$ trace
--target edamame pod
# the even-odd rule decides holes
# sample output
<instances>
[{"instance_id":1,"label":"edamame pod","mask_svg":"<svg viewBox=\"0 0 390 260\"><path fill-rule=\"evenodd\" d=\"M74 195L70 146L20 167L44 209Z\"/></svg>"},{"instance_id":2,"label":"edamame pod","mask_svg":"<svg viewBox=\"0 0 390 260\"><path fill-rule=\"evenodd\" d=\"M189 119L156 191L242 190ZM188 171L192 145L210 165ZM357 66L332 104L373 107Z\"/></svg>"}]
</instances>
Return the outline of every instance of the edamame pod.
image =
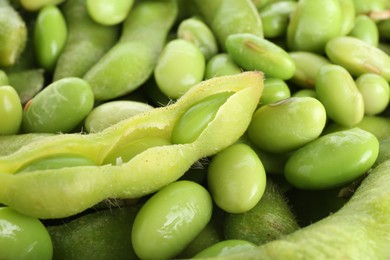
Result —
<instances>
[{"instance_id":1,"label":"edamame pod","mask_svg":"<svg viewBox=\"0 0 390 260\"><path fill-rule=\"evenodd\" d=\"M312 190L334 188L351 182L361 176L369 170L376 160L379 152L379 140L372 134L359 128L350 129L336 132L325 135L304 146L293 153L286 163L284 175L289 183L298 188Z\"/></svg>"},{"instance_id":2,"label":"edamame pod","mask_svg":"<svg viewBox=\"0 0 390 260\"><path fill-rule=\"evenodd\" d=\"M187 92L175 103L165 107L160 107L127 119L101 132L87 135L77 134L56 135L40 138L5 156L0 157L0 203L7 205L25 214L42 218L60 218L76 214L90 207L107 198L138 198L157 191L168 184L177 180L196 162L203 157L210 156L233 144L246 131L261 96L263 85L263 74L258 72L247 72L236 75L214 78L200 83ZM126 163L119 165L100 165L107 154L121 144L145 137L160 137L171 138L173 127L182 114L195 104L208 97L220 93L233 93L221 106L212 121L210 121L194 142L186 144L178 144L153 147L142 152ZM48 155L52 155L65 153L84 156L96 162L99 166L66 167L62 169L33 171L25 174L13 174L17 169L34 160Z\"/></svg>"},{"instance_id":3,"label":"edamame pod","mask_svg":"<svg viewBox=\"0 0 390 260\"><path fill-rule=\"evenodd\" d=\"M51 133L56 133L60 132L64 133L72 131L87 115L92 110L94 101L92 92L87 82L79 78L64 78L54 82L49 85L26 104L24 110L22 124L22 129L24 132Z\"/></svg>"},{"instance_id":4,"label":"edamame pod","mask_svg":"<svg viewBox=\"0 0 390 260\"><path fill-rule=\"evenodd\" d=\"M212 158L207 173L207 182L209 191L216 205L226 212L237 214L246 212L253 208L260 200L263 195L266 185L266 174L262 162L254 151L247 144L239 143L231 146L225 149Z\"/></svg>"},{"instance_id":5,"label":"edamame pod","mask_svg":"<svg viewBox=\"0 0 390 260\"><path fill-rule=\"evenodd\" d=\"M22 121L23 108L18 94L14 88L10 86L6 85L4 86L0 86L0 135L9 135L16 134L19 132Z\"/></svg>"},{"instance_id":6,"label":"edamame pod","mask_svg":"<svg viewBox=\"0 0 390 260\"><path fill-rule=\"evenodd\" d=\"M43 68L48 71L52 71L54 68L58 58L63 49L66 42L67 36L67 28L64 16L58 7L53 5L48 5L41 8L39 12L37 18L34 29L34 43L36 54L38 64Z\"/></svg>"},{"instance_id":7,"label":"edamame pod","mask_svg":"<svg viewBox=\"0 0 390 260\"><path fill-rule=\"evenodd\" d=\"M212 211L212 200L207 190L202 186L194 182L188 181L177 181L166 186L151 197L140 209L135 218L131 234L133 247L136 254L142 259L169 259L180 253L202 230L211 219Z\"/></svg>"},{"instance_id":8,"label":"edamame pod","mask_svg":"<svg viewBox=\"0 0 390 260\"><path fill-rule=\"evenodd\" d=\"M354 37L345 36L343 37L337 37L332 39L327 43L325 48L326 54L333 63L343 66L346 69L354 76L359 76L365 73L375 73L381 75L388 81L390 81L390 56L380 49Z\"/></svg>"},{"instance_id":9,"label":"edamame pod","mask_svg":"<svg viewBox=\"0 0 390 260\"><path fill-rule=\"evenodd\" d=\"M117 1L105 0L86 0L87 9L90 16L95 22L108 26L119 24L125 20L132 7L134 3L134 0L121 0Z\"/></svg>"},{"instance_id":10,"label":"edamame pod","mask_svg":"<svg viewBox=\"0 0 390 260\"><path fill-rule=\"evenodd\" d=\"M246 70L258 70L264 72L265 76L268 77L278 78L284 80L290 79L294 74L296 69L293 61L287 52L272 42L255 35L247 33L229 35L226 40L226 47L229 54L237 64Z\"/></svg>"},{"instance_id":11,"label":"edamame pod","mask_svg":"<svg viewBox=\"0 0 390 260\"><path fill-rule=\"evenodd\" d=\"M196 18L189 18L181 21L177 30L177 37L194 43L202 52L206 60L209 60L210 58L218 53L218 45L214 35L210 28L201 20Z\"/></svg>"},{"instance_id":12,"label":"edamame pod","mask_svg":"<svg viewBox=\"0 0 390 260\"><path fill-rule=\"evenodd\" d=\"M338 65L331 64L322 66L319 71L316 80L316 90L317 96L325 108L328 117L339 124L347 126L353 126L359 123L362 119L364 115L364 100L356 85L354 80L347 70Z\"/></svg>"},{"instance_id":13,"label":"edamame pod","mask_svg":"<svg viewBox=\"0 0 390 260\"><path fill-rule=\"evenodd\" d=\"M87 11L86 6L86 0L67 0L61 7L65 18L68 30L68 36L64 47L57 61L53 74L53 81L67 77L83 77L85 74L117 41L119 28L116 26L106 26L98 24L92 20Z\"/></svg>"},{"instance_id":14,"label":"edamame pod","mask_svg":"<svg viewBox=\"0 0 390 260\"><path fill-rule=\"evenodd\" d=\"M360 39L376 47L378 46L379 38L379 31L376 22L372 19L366 15L360 15L355 18L355 24L349 35L350 36Z\"/></svg>"},{"instance_id":15,"label":"edamame pod","mask_svg":"<svg viewBox=\"0 0 390 260\"><path fill-rule=\"evenodd\" d=\"M295 64L296 68L295 74L290 80L294 83L301 87L313 89L315 88L315 80L320 68L324 65L331 63L327 58L321 55L312 52L300 51L296 51L292 52L289 52L290 57L291 57Z\"/></svg>"},{"instance_id":16,"label":"edamame pod","mask_svg":"<svg viewBox=\"0 0 390 260\"><path fill-rule=\"evenodd\" d=\"M135 4L123 24L122 32L119 40L83 77L91 86L96 100L109 100L129 93L137 88L149 78L152 74L160 53L165 43L167 35L173 24L176 19L177 13L177 2L174 0L163 1L150 0L139 2Z\"/></svg>"},{"instance_id":17,"label":"edamame pod","mask_svg":"<svg viewBox=\"0 0 390 260\"><path fill-rule=\"evenodd\" d=\"M317 0L300 0L295 11L292 15L287 30L287 44L290 51L309 51L317 53L323 53L326 43L331 39L339 35L341 26L341 19L342 15L339 0L315 1Z\"/></svg>"},{"instance_id":18,"label":"edamame pod","mask_svg":"<svg viewBox=\"0 0 390 260\"><path fill-rule=\"evenodd\" d=\"M211 2L207 0L194 0L194 1L199 12L214 33L217 40L222 51L226 51L226 40L229 35L240 33L250 33L258 36L262 38L264 36L263 31L261 18L255 6L251 0L215 0Z\"/></svg>"},{"instance_id":19,"label":"edamame pod","mask_svg":"<svg viewBox=\"0 0 390 260\"><path fill-rule=\"evenodd\" d=\"M272 153L282 153L292 151L317 138L321 134L326 122L326 114L324 106L316 99L309 97L291 97L277 102L262 106L254 113L253 118L248 128L248 135L250 140L259 148Z\"/></svg>"},{"instance_id":20,"label":"edamame pod","mask_svg":"<svg viewBox=\"0 0 390 260\"><path fill-rule=\"evenodd\" d=\"M26 45L27 39L27 29L26 25L24 21L20 15L11 5L8 0L0 0L0 62L0 66L4 66L8 67L14 65L18 59L24 49Z\"/></svg>"},{"instance_id":21,"label":"edamame pod","mask_svg":"<svg viewBox=\"0 0 390 260\"><path fill-rule=\"evenodd\" d=\"M22 104L26 104L28 100L32 99L37 93L41 91L45 84L45 70L40 68L34 68L18 71L12 71L8 73L9 85L11 85L18 93Z\"/></svg>"},{"instance_id":22,"label":"edamame pod","mask_svg":"<svg viewBox=\"0 0 390 260\"><path fill-rule=\"evenodd\" d=\"M157 61L157 63L154 69L153 74L158 87L164 94L171 98L177 99L193 86L203 80L205 71L205 57L198 46L191 42L183 39L174 39L165 45Z\"/></svg>"}]
</instances>

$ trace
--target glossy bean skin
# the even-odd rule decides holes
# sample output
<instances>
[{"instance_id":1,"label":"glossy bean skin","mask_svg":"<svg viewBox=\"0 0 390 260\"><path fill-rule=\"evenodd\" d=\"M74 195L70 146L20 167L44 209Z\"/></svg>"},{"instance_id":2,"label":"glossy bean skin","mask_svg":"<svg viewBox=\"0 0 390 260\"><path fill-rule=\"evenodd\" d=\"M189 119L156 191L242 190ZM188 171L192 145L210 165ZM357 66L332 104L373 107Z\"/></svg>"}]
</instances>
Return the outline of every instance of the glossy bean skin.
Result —
<instances>
[{"instance_id":1,"label":"glossy bean skin","mask_svg":"<svg viewBox=\"0 0 390 260\"><path fill-rule=\"evenodd\" d=\"M0 86L0 115L1 121L0 128L0 135L7 135L16 134L19 132L22 121L23 108L18 94L14 88L10 86L6 85L4 86Z\"/></svg>"},{"instance_id":2,"label":"glossy bean skin","mask_svg":"<svg viewBox=\"0 0 390 260\"><path fill-rule=\"evenodd\" d=\"M54 133L63 132L63 133L72 131L87 115L92 109L94 100L92 91L88 83L79 78L64 78L52 83L39 93L25 105L22 123L22 128L24 132Z\"/></svg>"},{"instance_id":3,"label":"glossy bean skin","mask_svg":"<svg viewBox=\"0 0 390 260\"><path fill-rule=\"evenodd\" d=\"M208 97L202 100L195 104L191 107L184 113L181 116L175 124L172 133L172 142L177 144L184 143L189 143L193 142L198 138L201 133L207 126L210 121L214 118L220 107L232 94L228 92L223 92Z\"/></svg>"},{"instance_id":4,"label":"glossy bean skin","mask_svg":"<svg viewBox=\"0 0 390 260\"><path fill-rule=\"evenodd\" d=\"M0 70L0 86L9 85L9 80L7 74L2 70Z\"/></svg>"},{"instance_id":5,"label":"glossy bean skin","mask_svg":"<svg viewBox=\"0 0 390 260\"><path fill-rule=\"evenodd\" d=\"M86 1L88 13L95 22L105 25L110 26L118 24L125 20L132 7L134 3L134 0L121 0L117 1L101 0L88 0Z\"/></svg>"},{"instance_id":6,"label":"glossy bean skin","mask_svg":"<svg viewBox=\"0 0 390 260\"><path fill-rule=\"evenodd\" d=\"M208 60L206 64L205 73L205 79L209 79L213 77L229 75L238 74L242 72L242 70L233 60L231 56L226 53L220 53L215 55Z\"/></svg>"},{"instance_id":7,"label":"glossy bean skin","mask_svg":"<svg viewBox=\"0 0 390 260\"><path fill-rule=\"evenodd\" d=\"M264 192L266 185L266 175L262 163L256 153L247 144L239 143L229 147L217 154L212 160L208 168L207 179L208 188L215 203L226 212L238 214L246 212L253 208L260 200Z\"/></svg>"},{"instance_id":8,"label":"glossy bean skin","mask_svg":"<svg viewBox=\"0 0 390 260\"><path fill-rule=\"evenodd\" d=\"M0 209L0 220L1 224L0 241L0 249L2 258L7 259L17 259L48 260L52 259L53 251L53 245L49 234L45 226L41 223L39 219L23 215L19 213L11 208L2 206Z\"/></svg>"},{"instance_id":9,"label":"glossy bean skin","mask_svg":"<svg viewBox=\"0 0 390 260\"><path fill-rule=\"evenodd\" d=\"M294 150L315 139L321 134L326 122L326 114L324 106L316 99L309 97L291 97L275 103L268 104L257 109L253 116L251 123L248 128L248 135L250 140L261 149L269 152L278 153L288 152ZM289 128L289 132L284 130Z\"/></svg>"},{"instance_id":10,"label":"glossy bean skin","mask_svg":"<svg viewBox=\"0 0 390 260\"><path fill-rule=\"evenodd\" d=\"M325 107L328 117L339 124L347 126L353 126L359 123L362 119L364 115L364 100L356 85L354 80L347 70L338 65L330 64L332 65L325 65L321 67L316 79L316 91L318 98Z\"/></svg>"},{"instance_id":11,"label":"glossy bean skin","mask_svg":"<svg viewBox=\"0 0 390 260\"><path fill-rule=\"evenodd\" d=\"M379 38L379 32L378 27L375 21L366 15L360 15L355 18L355 24L349 35L350 36L358 38L376 47L378 46Z\"/></svg>"},{"instance_id":12,"label":"glossy bean skin","mask_svg":"<svg viewBox=\"0 0 390 260\"><path fill-rule=\"evenodd\" d=\"M369 73L363 74L356 79L355 81L358 89L362 95L364 102L364 110L366 115L376 115L384 111L387 107L389 103L390 98L390 94L389 83L382 77L376 74Z\"/></svg>"},{"instance_id":13,"label":"glossy bean skin","mask_svg":"<svg viewBox=\"0 0 390 260\"><path fill-rule=\"evenodd\" d=\"M315 83L316 77L320 68L324 65L332 63L326 58L322 55L317 54L312 52L302 51L297 51L293 52L289 52L290 57L291 57L295 64L296 68L295 74L290 80L294 83L301 87L312 89L316 88L315 87Z\"/></svg>"},{"instance_id":14,"label":"glossy bean skin","mask_svg":"<svg viewBox=\"0 0 390 260\"><path fill-rule=\"evenodd\" d=\"M29 11L38 11L42 8L47 5L57 5L65 1L66 0L43 0L33 1L25 0L21 0L20 3L24 9L28 10Z\"/></svg>"},{"instance_id":15,"label":"glossy bean skin","mask_svg":"<svg viewBox=\"0 0 390 260\"><path fill-rule=\"evenodd\" d=\"M287 180L296 187L303 189L326 189L340 186L354 180L365 173L374 163L378 155L379 149L379 140L372 134L358 128L352 128L352 129L336 132L325 135L296 151L287 161L284 174Z\"/></svg>"},{"instance_id":16,"label":"glossy bean skin","mask_svg":"<svg viewBox=\"0 0 390 260\"><path fill-rule=\"evenodd\" d=\"M259 104L260 106L269 104L280 101L287 98L291 97L291 94L290 89L285 81L275 78L266 78L264 81L264 88L263 93L260 99L260 103Z\"/></svg>"},{"instance_id":17,"label":"glossy bean skin","mask_svg":"<svg viewBox=\"0 0 390 260\"><path fill-rule=\"evenodd\" d=\"M195 5L200 14L204 19L214 33L217 40L222 51L226 51L226 40L229 35L240 33L250 33L258 36L262 38L264 35L262 26L262 22L255 5L249 0L242 0L238 1L234 0L216 0L211 2L207 0L195 0ZM237 10L241 10L238 13Z\"/></svg>"},{"instance_id":18,"label":"glossy bean skin","mask_svg":"<svg viewBox=\"0 0 390 260\"><path fill-rule=\"evenodd\" d=\"M159 88L164 94L171 98L177 99L186 92L190 88L201 81L204 77L205 69L205 57L198 46L193 43L183 39L174 39L165 45L160 55L153 73L154 77Z\"/></svg>"},{"instance_id":19,"label":"glossy bean skin","mask_svg":"<svg viewBox=\"0 0 390 260\"><path fill-rule=\"evenodd\" d=\"M85 0L68 0L60 7L63 13L65 18L68 30L68 36L63 50L58 58L53 74L53 80L57 80L66 77L83 77L86 72L116 43L119 33L119 28L116 26L105 26L94 22L88 14ZM83 59L78 58L82 55Z\"/></svg>"},{"instance_id":20,"label":"glossy bean skin","mask_svg":"<svg viewBox=\"0 0 390 260\"><path fill-rule=\"evenodd\" d=\"M291 51L309 51L317 53L323 53L327 41L340 34L341 18L342 17L340 5L338 0L322 1L302 0L304 1L299 1L296 9L291 18L287 31L287 45Z\"/></svg>"},{"instance_id":21,"label":"glossy bean skin","mask_svg":"<svg viewBox=\"0 0 390 260\"><path fill-rule=\"evenodd\" d=\"M256 246L255 244L244 240L238 240L232 239L230 240L225 240L217 243L205 249L193 256L194 259L201 258L222 257L226 257L232 254L243 252L250 249L254 249Z\"/></svg>"},{"instance_id":22,"label":"glossy bean skin","mask_svg":"<svg viewBox=\"0 0 390 260\"><path fill-rule=\"evenodd\" d=\"M342 15L341 20L341 22L340 35L344 36L349 34L353 28L355 24L356 10L354 2L354 0L339 0Z\"/></svg>"},{"instance_id":23,"label":"glossy bean skin","mask_svg":"<svg viewBox=\"0 0 390 260\"><path fill-rule=\"evenodd\" d=\"M277 2L269 3L259 10L260 17L261 17L264 35L265 38L274 38L278 37L285 36L290 18L290 16L297 6L297 2L293 1L275 1Z\"/></svg>"},{"instance_id":24,"label":"glossy bean skin","mask_svg":"<svg viewBox=\"0 0 390 260\"><path fill-rule=\"evenodd\" d=\"M64 47L66 42L68 32L65 19L62 13L58 7L53 5L48 5L39 10L37 19L34 30L34 44L36 52L37 61L41 67L48 71L52 71L54 68L58 58Z\"/></svg>"},{"instance_id":25,"label":"glossy bean skin","mask_svg":"<svg viewBox=\"0 0 390 260\"><path fill-rule=\"evenodd\" d=\"M142 259L169 258L173 257L182 251L201 231L211 219L212 209L212 201L210 195L206 189L197 183L189 181L177 181L166 186L148 200L140 209L135 218L131 234L133 247L136 254Z\"/></svg>"},{"instance_id":26,"label":"glossy bean skin","mask_svg":"<svg viewBox=\"0 0 390 260\"><path fill-rule=\"evenodd\" d=\"M365 73L375 73L381 75L388 81L390 80L390 57L384 51L361 40L350 36L343 37L336 37L327 42L325 50L328 57L333 63L343 66L346 69L355 77Z\"/></svg>"},{"instance_id":27,"label":"glossy bean skin","mask_svg":"<svg viewBox=\"0 0 390 260\"><path fill-rule=\"evenodd\" d=\"M212 31L202 20L194 18L189 18L182 21L179 25L177 32L177 37L194 43L202 52L206 60L209 60L210 58L218 53L218 44Z\"/></svg>"},{"instance_id":28,"label":"glossy bean skin","mask_svg":"<svg viewBox=\"0 0 390 260\"><path fill-rule=\"evenodd\" d=\"M142 102L127 100L118 100L104 103L92 109L92 110L86 117L84 122L85 130L90 133L99 132L125 119L150 110L154 108L150 105Z\"/></svg>"},{"instance_id":29,"label":"glossy bean skin","mask_svg":"<svg viewBox=\"0 0 390 260\"><path fill-rule=\"evenodd\" d=\"M353 0L357 15L358 14L367 14L372 11L380 11L385 9L386 7L386 0L375 0L371 1L357 0Z\"/></svg>"},{"instance_id":30,"label":"glossy bean skin","mask_svg":"<svg viewBox=\"0 0 390 260\"><path fill-rule=\"evenodd\" d=\"M246 70L258 70L263 72L268 77L278 78L284 80L290 79L294 74L296 69L293 61L287 52L272 42L255 35L253 34L244 33L231 35L226 39L226 46L229 54L237 64Z\"/></svg>"}]
</instances>

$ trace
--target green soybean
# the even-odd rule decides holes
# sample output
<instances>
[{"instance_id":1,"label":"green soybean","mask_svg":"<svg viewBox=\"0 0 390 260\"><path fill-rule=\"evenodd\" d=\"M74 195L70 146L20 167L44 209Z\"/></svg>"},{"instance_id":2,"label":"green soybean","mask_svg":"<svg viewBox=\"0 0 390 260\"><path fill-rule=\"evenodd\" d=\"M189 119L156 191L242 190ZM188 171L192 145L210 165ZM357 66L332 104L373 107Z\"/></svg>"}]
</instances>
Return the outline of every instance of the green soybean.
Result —
<instances>
[{"instance_id":1,"label":"green soybean","mask_svg":"<svg viewBox=\"0 0 390 260\"><path fill-rule=\"evenodd\" d=\"M0 86L9 85L9 80L7 74L2 70L0 70Z\"/></svg>"},{"instance_id":2,"label":"green soybean","mask_svg":"<svg viewBox=\"0 0 390 260\"><path fill-rule=\"evenodd\" d=\"M294 97L309 97L318 98L315 89L301 89L296 91L291 95Z\"/></svg>"},{"instance_id":3,"label":"green soybean","mask_svg":"<svg viewBox=\"0 0 390 260\"><path fill-rule=\"evenodd\" d=\"M24 0L20 0L20 3L23 8L29 11L35 12L33 11L38 11L45 6L50 5L57 5L65 1L66 0L40 0L34 1Z\"/></svg>"},{"instance_id":4,"label":"green soybean","mask_svg":"<svg viewBox=\"0 0 390 260\"><path fill-rule=\"evenodd\" d=\"M154 77L159 88L164 94L171 98L178 98L191 88L193 86L203 80L204 76L206 63L205 58L199 47L193 43L182 39L175 39L166 44L160 55L155 68L154 69Z\"/></svg>"},{"instance_id":5,"label":"green soybean","mask_svg":"<svg viewBox=\"0 0 390 260\"><path fill-rule=\"evenodd\" d=\"M152 74L160 53L166 41L167 35L177 17L178 8L176 0L163 1L149 0L138 2L135 4L126 19L122 25L122 32L120 38L117 43L82 77L91 85L96 100L110 100L130 93L142 85Z\"/></svg>"},{"instance_id":6,"label":"green soybean","mask_svg":"<svg viewBox=\"0 0 390 260\"><path fill-rule=\"evenodd\" d=\"M369 170L376 160L379 152L379 140L372 134L359 128L353 128L347 130L339 131L325 135L297 150L287 161L284 174L288 182L298 188L305 189L327 189L340 186L351 182L361 176Z\"/></svg>"},{"instance_id":7,"label":"green soybean","mask_svg":"<svg viewBox=\"0 0 390 260\"><path fill-rule=\"evenodd\" d=\"M293 61L287 52L272 42L255 35L247 33L241 33L239 34L230 35L226 40L226 47L229 54L237 64L246 70L258 70L264 72L265 76L268 77L278 78L284 80L290 79L294 74L296 69Z\"/></svg>"},{"instance_id":8,"label":"green soybean","mask_svg":"<svg viewBox=\"0 0 390 260\"><path fill-rule=\"evenodd\" d=\"M202 186L194 182L186 181L178 181L168 185L159 191L148 200L141 208L137 214L133 226L131 236L134 250L138 257L142 259L153 259L160 258L165 259L174 257L182 251L202 230L211 219L212 211L212 200L207 190Z\"/></svg>"},{"instance_id":9,"label":"green soybean","mask_svg":"<svg viewBox=\"0 0 390 260\"><path fill-rule=\"evenodd\" d=\"M278 2L273 2L266 5L263 8L259 9L259 14L261 18L264 35L265 38L273 38L285 36L290 19L291 14L294 12L297 6L297 2L293 1L276 1Z\"/></svg>"},{"instance_id":10,"label":"green soybean","mask_svg":"<svg viewBox=\"0 0 390 260\"><path fill-rule=\"evenodd\" d=\"M359 91L354 80L347 70L338 65L330 64L332 65L325 65L321 67L316 79L316 91L318 98L325 107L328 117L339 124L347 126L353 126L359 123L362 119L364 115L364 102L362 94Z\"/></svg>"},{"instance_id":11,"label":"green soybean","mask_svg":"<svg viewBox=\"0 0 390 260\"><path fill-rule=\"evenodd\" d=\"M375 21L371 18L366 15L360 15L355 18L355 24L349 35L350 36L358 38L376 47L378 46L379 38L379 32L378 27Z\"/></svg>"},{"instance_id":12,"label":"green soybean","mask_svg":"<svg viewBox=\"0 0 390 260\"><path fill-rule=\"evenodd\" d=\"M213 33L209 27L201 20L196 18L188 18L182 21L181 21L178 27L177 32L177 37L194 43L201 51L205 57L206 60L209 60L210 58L218 53L218 44L216 39Z\"/></svg>"},{"instance_id":13,"label":"green soybean","mask_svg":"<svg viewBox=\"0 0 390 260\"><path fill-rule=\"evenodd\" d=\"M324 106L315 98L307 97L291 97L275 103L268 104L257 109L247 130L249 138L257 147L266 151L274 153L282 153L294 150L319 137L326 123L326 114Z\"/></svg>"},{"instance_id":14,"label":"green soybean","mask_svg":"<svg viewBox=\"0 0 390 260\"><path fill-rule=\"evenodd\" d=\"M290 56L295 63L296 69L294 76L289 80L297 85L301 87L313 89L315 88L315 84L317 73L318 75L319 70L322 66L328 64L332 64L327 58L322 55L317 54L312 52L302 51L295 51L293 52L289 52Z\"/></svg>"},{"instance_id":15,"label":"green soybean","mask_svg":"<svg viewBox=\"0 0 390 260\"><path fill-rule=\"evenodd\" d=\"M254 249L256 246L255 244L244 240L232 239L230 240L225 240L217 243L205 249L193 256L194 259L201 258L222 257L227 257L232 254L246 251L250 249Z\"/></svg>"},{"instance_id":16,"label":"green soybean","mask_svg":"<svg viewBox=\"0 0 390 260\"><path fill-rule=\"evenodd\" d=\"M353 0L356 11L356 14L367 14L373 11L380 11L385 10L387 1L385 0L373 0L369 1L361 0Z\"/></svg>"},{"instance_id":17,"label":"green soybean","mask_svg":"<svg viewBox=\"0 0 390 260\"><path fill-rule=\"evenodd\" d=\"M231 56L226 53L218 53L209 59L206 64L205 73L205 78L208 79L215 77L229 75L238 74L242 72L242 70L233 60Z\"/></svg>"},{"instance_id":18,"label":"green soybean","mask_svg":"<svg viewBox=\"0 0 390 260\"><path fill-rule=\"evenodd\" d=\"M376 74L368 73L367 74L363 74L356 79L355 81L358 89L362 95L364 103L364 110L366 115L375 115L380 113L384 111L387 107L389 103L390 97L390 90L389 83L383 77Z\"/></svg>"},{"instance_id":19,"label":"green soybean","mask_svg":"<svg viewBox=\"0 0 390 260\"><path fill-rule=\"evenodd\" d=\"M154 108L150 105L142 102L127 100L117 100L104 103L92 109L92 110L86 117L84 122L85 130L90 133L95 132L99 132L125 119L150 110Z\"/></svg>"},{"instance_id":20,"label":"green soybean","mask_svg":"<svg viewBox=\"0 0 390 260\"><path fill-rule=\"evenodd\" d=\"M300 0L295 11L292 15L287 30L287 44L290 51L309 51L317 53L323 53L326 43L331 39L339 35L340 31L342 14L339 0L318 1L308 0Z\"/></svg>"},{"instance_id":21,"label":"green soybean","mask_svg":"<svg viewBox=\"0 0 390 260\"><path fill-rule=\"evenodd\" d=\"M18 168L17 173L21 173L26 172L37 170L58 169L65 167L84 166L97 166L96 162L95 162L88 158L83 156L71 154L57 154L41 158L40 158L24 165L19 169Z\"/></svg>"},{"instance_id":22,"label":"green soybean","mask_svg":"<svg viewBox=\"0 0 390 260\"><path fill-rule=\"evenodd\" d=\"M253 151L251 147L242 143L233 145L218 153L212 160L208 168L207 175L207 182L209 191L216 205L225 211L231 213L243 213L253 208L260 200L264 192L266 185L266 176L264 168L257 154Z\"/></svg>"},{"instance_id":23,"label":"green soybean","mask_svg":"<svg viewBox=\"0 0 390 260\"><path fill-rule=\"evenodd\" d=\"M23 111L21 102L18 94L14 88L10 86L6 85L4 86L0 86L0 116L1 120L0 129L0 135L9 135L16 134L19 132L22 121L22 117Z\"/></svg>"},{"instance_id":24,"label":"green soybean","mask_svg":"<svg viewBox=\"0 0 390 260\"><path fill-rule=\"evenodd\" d=\"M365 42L357 38L348 36L336 37L328 41L325 48L327 57L334 63L342 66L350 72L355 77L365 73L375 73L381 75L388 81L390 80L390 56L380 49Z\"/></svg>"},{"instance_id":25,"label":"green soybean","mask_svg":"<svg viewBox=\"0 0 390 260\"><path fill-rule=\"evenodd\" d=\"M222 93L215 94L201 100L193 105L185 111L177 121L172 131L172 143L178 144L189 143L193 142L200 136L202 132L213 119L217 113L220 106L234 93L226 92L220 92Z\"/></svg>"},{"instance_id":26,"label":"green soybean","mask_svg":"<svg viewBox=\"0 0 390 260\"><path fill-rule=\"evenodd\" d=\"M134 3L134 0L121 0L117 1L103 0L86 0L87 9L90 16L95 22L105 25L110 26L118 24L125 20L132 7Z\"/></svg>"},{"instance_id":27,"label":"green soybean","mask_svg":"<svg viewBox=\"0 0 390 260\"><path fill-rule=\"evenodd\" d=\"M216 0L212 1L204 0L195 0L196 8L214 33L217 40L222 51L226 51L226 40L229 35L240 33L250 33L262 37L264 36L261 18L256 7L251 0Z\"/></svg>"},{"instance_id":28,"label":"green soybean","mask_svg":"<svg viewBox=\"0 0 390 260\"><path fill-rule=\"evenodd\" d=\"M47 5L40 9L37 18L35 25L34 32L34 43L36 54L38 64L43 68L48 71L52 71L54 68L58 58L61 52L65 45L67 37L67 28L65 19L62 13L58 7L53 5Z\"/></svg>"},{"instance_id":29,"label":"green soybean","mask_svg":"<svg viewBox=\"0 0 390 260\"><path fill-rule=\"evenodd\" d=\"M291 97L291 94L290 89L286 82L280 79L274 78L266 78L264 81L264 88L262 96L261 96L259 105L261 106L280 101L287 98Z\"/></svg>"},{"instance_id":30,"label":"green soybean","mask_svg":"<svg viewBox=\"0 0 390 260\"><path fill-rule=\"evenodd\" d=\"M27 38L27 28L26 24L23 19L20 15L10 3L6 0L0 0L0 62L0 66L4 66L9 67L15 64L18 59L26 46Z\"/></svg>"},{"instance_id":31,"label":"green soybean","mask_svg":"<svg viewBox=\"0 0 390 260\"><path fill-rule=\"evenodd\" d=\"M64 78L54 82L49 85L26 104L23 115L22 126L23 131L28 132L55 133L61 132L65 133L73 130L87 115L91 111L93 107L94 100L92 91L88 83L79 78Z\"/></svg>"},{"instance_id":32,"label":"green soybean","mask_svg":"<svg viewBox=\"0 0 390 260\"><path fill-rule=\"evenodd\" d=\"M61 7L62 12L63 12L68 30L68 36L64 47L57 61L53 74L53 81L66 77L83 77L86 72L115 44L118 38L119 26L105 26L94 22L88 14L86 6L86 0L67 0Z\"/></svg>"},{"instance_id":33,"label":"green soybean","mask_svg":"<svg viewBox=\"0 0 390 260\"><path fill-rule=\"evenodd\" d=\"M356 11L355 9L354 0L339 0L342 15L341 17L341 21L340 36L344 36L349 34L353 28L355 24Z\"/></svg>"}]
</instances>

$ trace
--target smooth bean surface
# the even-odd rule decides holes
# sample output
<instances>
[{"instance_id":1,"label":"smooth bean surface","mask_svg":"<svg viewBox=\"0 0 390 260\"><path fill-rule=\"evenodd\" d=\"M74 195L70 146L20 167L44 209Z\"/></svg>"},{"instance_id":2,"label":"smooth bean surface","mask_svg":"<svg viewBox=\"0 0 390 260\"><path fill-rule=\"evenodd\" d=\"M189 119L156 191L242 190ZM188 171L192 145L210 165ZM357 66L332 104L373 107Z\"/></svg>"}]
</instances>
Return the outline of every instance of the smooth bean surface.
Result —
<instances>
[{"instance_id":1,"label":"smooth bean surface","mask_svg":"<svg viewBox=\"0 0 390 260\"><path fill-rule=\"evenodd\" d=\"M8 86L0 86L0 135L7 135L16 134L19 132L22 121L23 108L18 94L13 87L6 85Z\"/></svg>"}]
</instances>

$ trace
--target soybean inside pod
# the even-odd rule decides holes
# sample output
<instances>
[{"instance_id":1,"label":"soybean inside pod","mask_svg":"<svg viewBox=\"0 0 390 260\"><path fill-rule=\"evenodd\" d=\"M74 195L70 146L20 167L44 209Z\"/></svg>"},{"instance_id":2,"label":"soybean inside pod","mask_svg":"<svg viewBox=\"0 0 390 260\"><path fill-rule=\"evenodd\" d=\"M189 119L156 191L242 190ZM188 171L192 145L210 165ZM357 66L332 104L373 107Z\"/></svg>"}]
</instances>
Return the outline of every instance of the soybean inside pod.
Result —
<instances>
[{"instance_id":1,"label":"soybean inside pod","mask_svg":"<svg viewBox=\"0 0 390 260\"><path fill-rule=\"evenodd\" d=\"M76 214L108 198L138 198L156 191L179 178L199 159L212 155L232 144L242 136L250 122L263 90L263 74L259 72L244 72L237 75L218 77L201 82L192 88L172 105L154 109L127 119L100 132L92 134L61 134L40 138L7 155L0 157L0 203L7 205L24 214L44 219L51 218L62 218ZM231 93L220 106L194 140L185 143L171 144L173 129L183 114L203 100L219 93ZM64 167L56 169L36 170L20 173L15 173L21 168L35 161L45 157L64 154L85 157L95 162L97 166L84 166ZM104 164L106 157L127 144L145 138L167 139L168 143L144 149L128 161Z\"/></svg>"}]
</instances>

